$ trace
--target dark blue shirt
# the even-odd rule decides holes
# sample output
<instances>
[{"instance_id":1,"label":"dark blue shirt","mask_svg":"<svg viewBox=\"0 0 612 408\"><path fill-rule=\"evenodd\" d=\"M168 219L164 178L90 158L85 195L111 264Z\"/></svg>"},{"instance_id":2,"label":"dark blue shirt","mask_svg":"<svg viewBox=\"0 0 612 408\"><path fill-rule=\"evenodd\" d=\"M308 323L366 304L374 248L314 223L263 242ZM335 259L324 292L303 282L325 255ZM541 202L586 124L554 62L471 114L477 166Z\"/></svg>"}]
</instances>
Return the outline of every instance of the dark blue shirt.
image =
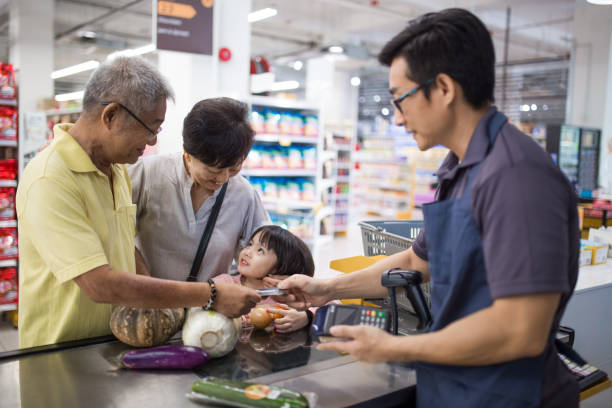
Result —
<instances>
[{"instance_id":1,"label":"dark blue shirt","mask_svg":"<svg viewBox=\"0 0 612 408\"><path fill-rule=\"evenodd\" d=\"M466 187L468 168L485 159L473 184L472 197L472 214L481 232L488 283L493 299L517 295L545 293L561 293L561 300L554 319L553 330L556 331L562 315L575 286L578 274L579 234L576 206L577 202L575 194L567 179L544 150L529 137L510 124L505 125L498 136L494 146L489 149L486 125L496 108L491 108L476 127L463 161L459 163L457 156L450 152L438 170L439 185L435 200L443 200L461 197ZM564 406L563 401L571 401L568 392L575 392L576 385L567 381L573 381L552 349L544 352L548 354L542 387L542 406ZM414 253L422 259L428 259L423 229L413 244Z\"/></svg>"}]
</instances>

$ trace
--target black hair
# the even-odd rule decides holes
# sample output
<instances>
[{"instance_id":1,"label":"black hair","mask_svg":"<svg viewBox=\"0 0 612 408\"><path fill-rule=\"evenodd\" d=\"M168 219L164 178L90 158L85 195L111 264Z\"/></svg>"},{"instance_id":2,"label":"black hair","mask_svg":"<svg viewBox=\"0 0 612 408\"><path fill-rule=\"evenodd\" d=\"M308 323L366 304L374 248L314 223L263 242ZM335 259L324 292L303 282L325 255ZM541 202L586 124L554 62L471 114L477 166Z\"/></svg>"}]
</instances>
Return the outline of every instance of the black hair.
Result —
<instances>
[{"instance_id":1,"label":"black hair","mask_svg":"<svg viewBox=\"0 0 612 408\"><path fill-rule=\"evenodd\" d=\"M254 132L249 122L247 105L230 98L222 97L203 100L195 104L184 120L183 127L183 145L186 152L208 166L221 169L235 166L241 163L247 156L253 144L254 138Z\"/></svg>"},{"instance_id":2,"label":"black hair","mask_svg":"<svg viewBox=\"0 0 612 408\"><path fill-rule=\"evenodd\" d=\"M314 274L314 263L312 255L309 249L303 241L289 231L279 226L273 225L266 225L259 228L252 234L251 239L258 233L262 233L259 238L260 244L269 250L273 250L277 258L277 262L273 274L278 275L284 275L303 274L312 277Z\"/></svg>"},{"instance_id":3,"label":"black hair","mask_svg":"<svg viewBox=\"0 0 612 408\"><path fill-rule=\"evenodd\" d=\"M451 8L437 12L429 13L409 22L408 26L388 42L383 48L378 57L380 63L389 66L400 55L407 62L410 72L405 74L410 80L422 84L441 73L445 73L459 83L468 103L475 108L480 108L494 101L495 71L495 54L491 35L480 19L465 9ZM425 96L429 99L429 85L423 88Z\"/></svg>"}]
</instances>

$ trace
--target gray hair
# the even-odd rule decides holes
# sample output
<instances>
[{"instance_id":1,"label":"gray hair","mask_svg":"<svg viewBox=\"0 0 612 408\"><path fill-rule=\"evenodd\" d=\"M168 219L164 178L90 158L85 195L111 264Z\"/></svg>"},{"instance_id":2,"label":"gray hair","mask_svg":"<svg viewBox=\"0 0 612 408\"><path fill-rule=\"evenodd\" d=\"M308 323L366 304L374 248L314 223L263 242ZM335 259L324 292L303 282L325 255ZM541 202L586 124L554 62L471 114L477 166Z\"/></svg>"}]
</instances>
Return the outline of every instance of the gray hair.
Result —
<instances>
[{"instance_id":1,"label":"gray hair","mask_svg":"<svg viewBox=\"0 0 612 408\"><path fill-rule=\"evenodd\" d=\"M118 102L127 106L137 114L149 113L162 101L169 99L174 100L174 92L166 80L152 64L139 57L118 57L102 63L92 74L86 86L83 101L83 112L94 112L101 107L100 102Z\"/></svg>"}]
</instances>

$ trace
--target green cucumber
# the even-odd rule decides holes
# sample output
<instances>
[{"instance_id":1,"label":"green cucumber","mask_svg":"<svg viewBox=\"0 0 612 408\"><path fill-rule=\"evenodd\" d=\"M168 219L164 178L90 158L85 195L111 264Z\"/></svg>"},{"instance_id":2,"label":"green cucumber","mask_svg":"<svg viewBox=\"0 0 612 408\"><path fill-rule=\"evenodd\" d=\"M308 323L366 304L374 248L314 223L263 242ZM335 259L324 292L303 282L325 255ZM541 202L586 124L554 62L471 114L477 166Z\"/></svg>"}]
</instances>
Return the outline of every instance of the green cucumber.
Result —
<instances>
[{"instance_id":1,"label":"green cucumber","mask_svg":"<svg viewBox=\"0 0 612 408\"><path fill-rule=\"evenodd\" d=\"M229 380L216 377L207 377L200 381L196 381L192 386L192 391L223 401L238 403L245 406L255 407L296 408L308 408L308 403L305 397L301 394L297 392L283 388L269 385Z\"/></svg>"}]
</instances>

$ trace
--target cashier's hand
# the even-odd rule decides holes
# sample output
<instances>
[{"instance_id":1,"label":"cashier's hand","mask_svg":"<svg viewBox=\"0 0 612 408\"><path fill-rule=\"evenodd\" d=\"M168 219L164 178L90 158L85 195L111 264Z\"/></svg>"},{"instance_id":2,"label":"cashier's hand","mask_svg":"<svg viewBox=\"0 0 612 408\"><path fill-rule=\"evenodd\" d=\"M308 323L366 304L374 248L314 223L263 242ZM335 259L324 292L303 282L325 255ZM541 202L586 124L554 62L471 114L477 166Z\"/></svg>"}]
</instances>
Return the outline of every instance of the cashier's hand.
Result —
<instances>
[{"instance_id":1,"label":"cashier's hand","mask_svg":"<svg viewBox=\"0 0 612 408\"><path fill-rule=\"evenodd\" d=\"M249 312L257 303L261 301L261 297L256 290L238 284L222 283L215 283L216 291L216 297L212 308L217 312L229 317L238 317Z\"/></svg>"},{"instance_id":2,"label":"cashier's hand","mask_svg":"<svg viewBox=\"0 0 612 408\"><path fill-rule=\"evenodd\" d=\"M323 305L333 298L332 289L328 279L316 279L300 274L295 274L279 282L277 287L281 289L285 289L289 291L289 295L279 296L272 296L277 301L299 310L304 310L310 307Z\"/></svg>"},{"instance_id":3,"label":"cashier's hand","mask_svg":"<svg viewBox=\"0 0 612 408\"><path fill-rule=\"evenodd\" d=\"M386 362L392 360L392 356L389 355L389 350L393 348L385 346L394 340L394 336L380 329L374 327L361 325L352 326L344 325L339 325L331 328L330 333L336 337L348 338L351 340L343 341L331 341L319 344L317 348L321 350L329 350L352 355L358 360L370 363Z\"/></svg>"}]
</instances>

